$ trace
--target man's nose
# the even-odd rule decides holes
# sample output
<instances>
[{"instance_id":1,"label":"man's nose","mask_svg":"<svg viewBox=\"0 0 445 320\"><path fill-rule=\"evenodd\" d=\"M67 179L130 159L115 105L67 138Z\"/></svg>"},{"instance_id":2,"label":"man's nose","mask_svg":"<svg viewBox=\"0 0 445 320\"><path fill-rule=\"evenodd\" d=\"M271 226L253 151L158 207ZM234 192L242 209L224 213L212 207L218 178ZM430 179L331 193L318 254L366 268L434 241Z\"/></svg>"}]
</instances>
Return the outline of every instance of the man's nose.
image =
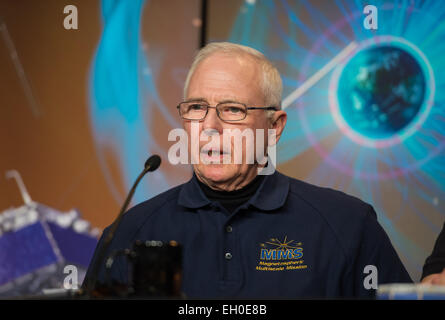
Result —
<instances>
[{"instance_id":1,"label":"man's nose","mask_svg":"<svg viewBox=\"0 0 445 320\"><path fill-rule=\"evenodd\" d=\"M222 134L222 122L220 118L218 117L216 108L209 108L208 111L207 115L204 119L202 125L202 129L205 130L214 130L221 134Z\"/></svg>"}]
</instances>

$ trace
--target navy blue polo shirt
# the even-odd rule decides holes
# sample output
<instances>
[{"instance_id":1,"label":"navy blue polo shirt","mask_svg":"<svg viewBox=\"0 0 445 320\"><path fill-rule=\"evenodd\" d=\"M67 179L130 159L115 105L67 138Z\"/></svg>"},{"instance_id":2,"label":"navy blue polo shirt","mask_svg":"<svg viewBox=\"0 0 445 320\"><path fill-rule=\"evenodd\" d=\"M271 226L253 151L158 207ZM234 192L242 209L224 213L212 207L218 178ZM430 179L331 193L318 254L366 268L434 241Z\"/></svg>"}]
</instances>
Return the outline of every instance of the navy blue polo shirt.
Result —
<instances>
[{"instance_id":1,"label":"navy blue polo shirt","mask_svg":"<svg viewBox=\"0 0 445 320\"><path fill-rule=\"evenodd\" d=\"M231 214L217 202L212 202L204 195L195 176L190 180L132 208L126 213L108 252L131 247L136 240L178 241L183 247L183 278L182 289L186 296L192 298L323 298L354 297L369 298L374 296L374 290L365 288L364 282L370 283L369 271L364 268L370 264L377 272L378 284L412 282L385 232L379 224L374 209L368 204L356 198L328 188L322 188L288 177L276 171L273 175L266 176L253 196ZM128 265L124 256L115 260L111 272L111 279L127 284ZM103 268L100 273L99 281L104 281ZM103 235L97 247L103 242ZM90 269L86 278L90 276Z\"/></svg>"}]
</instances>

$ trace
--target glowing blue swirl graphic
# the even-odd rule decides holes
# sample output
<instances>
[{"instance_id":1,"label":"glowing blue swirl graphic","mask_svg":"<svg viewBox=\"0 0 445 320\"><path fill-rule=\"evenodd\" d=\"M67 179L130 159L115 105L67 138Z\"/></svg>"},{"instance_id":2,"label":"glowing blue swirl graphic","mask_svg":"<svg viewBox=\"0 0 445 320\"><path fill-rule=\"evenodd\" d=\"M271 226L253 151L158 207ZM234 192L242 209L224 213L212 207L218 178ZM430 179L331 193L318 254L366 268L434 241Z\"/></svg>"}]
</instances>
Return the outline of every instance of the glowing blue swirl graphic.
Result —
<instances>
[{"instance_id":1,"label":"glowing blue swirl graphic","mask_svg":"<svg viewBox=\"0 0 445 320\"><path fill-rule=\"evenodd\" d=\"M278 146L278 163L285 164L309 152L316 152L318 159L311 158L314 163L310 174L299 172L296 164L294 174L306 174L305 178L313 183L333 187L355 195L373 204L377 211L381 222L414 279L418 280L424 260L431 247L421 246L422 234L437 234L442 226L445 213L445 155L445 76L441 71L445 65L445 7L437 1L397 1L396 4L384 1L372 1L378 9L378 30L366 30L363 26L365 1L334 1L324 4L324 10L315 7L312 2L305 0L295 1L249 1L242 6L234 26L229 40L250 46L262 51L273 60L282 74L285 98L353 41L357 42L359 48L287 109L288 117L286 128Z\"/></svg>"},{"instance_id":2,"label":"glowing blue swirl graphic","mask_svg":"<svg viewBox=\"0 0 445 320\"><path fill-rule=\"evenodd\" d=\"M122 1L118 0L102 0L103 33L92 66L90 80L90 109L91 125L96 143L97 154L101 162L102 169L111 190L118 203L123 203L123 194L118 191L115 181L111 175L110 163L107 156L113 157L119 161L118 166L122 174L127 191L142 169L143 165L150 154L155 153L165 156L165 151L158 147L152 135L152 105L163 106L159 100L147 59L142 49L140 36L141 14L144 4L143 0ZM150 184L144 179L133 197L136 203L145 200L169 187L161 171L159 170L150 175ZM168 115L164 113L168 120Z\"/></svg>"}]
</instances>

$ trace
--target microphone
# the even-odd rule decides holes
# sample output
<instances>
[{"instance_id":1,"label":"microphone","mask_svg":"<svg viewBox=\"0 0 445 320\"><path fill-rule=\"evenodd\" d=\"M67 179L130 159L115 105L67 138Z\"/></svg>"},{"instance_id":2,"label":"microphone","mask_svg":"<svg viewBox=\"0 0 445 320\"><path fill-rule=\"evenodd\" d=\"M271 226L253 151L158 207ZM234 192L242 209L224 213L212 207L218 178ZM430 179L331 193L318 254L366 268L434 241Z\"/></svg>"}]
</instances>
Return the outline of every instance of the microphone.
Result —
<instances>
[{"instance_id":1,"label":"microphone","mask_svg":"<svg viewBox=\"0 0 445 320\"><path fill-rule=\"evenodd\" d=\"M126 211L137 186L142 178L147 172L151 172L156 170L160 166L161 162L161 158L157 155L153 155L148 158L144 165L144 168L137 178L130 191L117 217L111 226L109 232L105 238L102 246L99 250L97 254L97 258L92 268L91 277L87 281L85 289L87 293L91 292L95 289L99 273L100 267L104 262L105 258L105 254L110 246L115 233L119 226L124 214Z\"/></svg>"},{"instance_id":2,"label":"microphone","mask_svg":"<svg viewBox=\"0 0 445 320\"><path fill-rule=\"evenodd\" d=\"M144 170L146 170L149 172L154 171L159 167L161 162L161 158L157 155L154 155L147 159L146 163L145 161Z\"/></svg>"}]
</instances>

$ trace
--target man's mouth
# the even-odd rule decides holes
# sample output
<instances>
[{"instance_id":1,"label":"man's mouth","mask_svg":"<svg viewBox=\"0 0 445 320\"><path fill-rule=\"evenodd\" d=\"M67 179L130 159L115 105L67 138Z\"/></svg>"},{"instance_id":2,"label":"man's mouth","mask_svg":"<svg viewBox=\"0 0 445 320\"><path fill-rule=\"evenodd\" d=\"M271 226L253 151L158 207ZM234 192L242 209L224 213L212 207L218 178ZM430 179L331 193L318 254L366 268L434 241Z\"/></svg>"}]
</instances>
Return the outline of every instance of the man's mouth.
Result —
<instances>
[{"instance_id":1,"label":"man's mouth","mask_svg":"<svg viewBox=\"0 0 445 320\"><path fill-rule=\"evenodd\" d=\"M203 154L208 154L206 155L211 156L212 154L217 155L230 154L230 152L228 152L222 149L215 149L212 148L208 149L202 149L201 152Z\"/></svg>"},{"instance_id":2,"label":"man's mouth","mask_svg":"<svg viewBox=\"0 0 445 320\"><path fill-rule=\"evenodd\" d=\"M207 161L220 161L225 157L229 156L230 154L231 153L223 150L215 149L210 148L212 149L202 149L200 153L201 153L202 160L203 159Z\"/></svg>"}]
</instances>

